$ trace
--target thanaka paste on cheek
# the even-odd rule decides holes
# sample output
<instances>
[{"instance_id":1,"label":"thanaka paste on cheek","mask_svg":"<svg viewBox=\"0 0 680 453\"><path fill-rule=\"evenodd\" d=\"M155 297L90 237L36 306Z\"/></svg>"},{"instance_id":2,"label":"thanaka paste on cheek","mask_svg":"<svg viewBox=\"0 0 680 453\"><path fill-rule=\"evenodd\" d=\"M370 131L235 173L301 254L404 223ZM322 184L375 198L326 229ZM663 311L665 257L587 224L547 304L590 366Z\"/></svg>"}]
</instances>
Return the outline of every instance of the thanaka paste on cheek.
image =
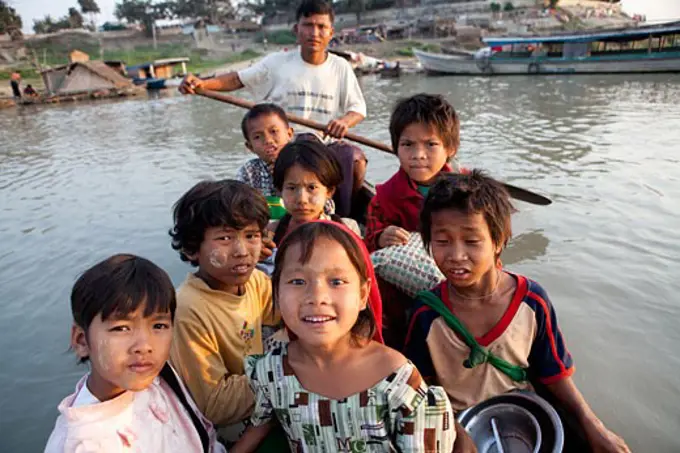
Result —
<instances>
[{"instance_id":1,"label":"thanaka paste on cheek","mask_svg":"<svg viewBox=\"0 0 680 453\"><path fill-rule=\"evenodd\" d=\"M112 348L108 339L102 339L97 342L97 347L96 356L90 358L93 362L98 364L104 372L108 372L112 368L112 364L115 358L115 354Z\"/></svg>"},{"instance_id":2,"label":"thanaka paste on cheek","mask_svg":"<svg viewBox=\"0 0 680 453\"><path fill-rule=\"evenodd\" d=\"M324 206L326 200L322 196L317 194L318 195L311 195L309 198L309 203L314 206L321 206L321 212L323 212L323 204Z\"/></svg>"},{"instance_id":3,"label":"thanaka paste on cheek","mask_svg":"<svg viewBox=\"0 0 680 453\"><path fill-rule=\"evenodd\" d=\"M324 211L324 207L327 200L326 198L319 194L314 195L309 195L307 203L310 206L318 208L318 212L313 219L319 219Z\"/></svg>"},{"instance_id":4,"label":"thanaka paste on cheek","mask_svg":"<svg viewBox=\"0 0 680 453\"><path fill-rule=\"evenodd\" d=\"M209 257L209 261L211 265L215 268L219 269L224 268L227 264L227 254L223 251L219 249L215 248L210 252Z\"/></svg>"}]
</instances>

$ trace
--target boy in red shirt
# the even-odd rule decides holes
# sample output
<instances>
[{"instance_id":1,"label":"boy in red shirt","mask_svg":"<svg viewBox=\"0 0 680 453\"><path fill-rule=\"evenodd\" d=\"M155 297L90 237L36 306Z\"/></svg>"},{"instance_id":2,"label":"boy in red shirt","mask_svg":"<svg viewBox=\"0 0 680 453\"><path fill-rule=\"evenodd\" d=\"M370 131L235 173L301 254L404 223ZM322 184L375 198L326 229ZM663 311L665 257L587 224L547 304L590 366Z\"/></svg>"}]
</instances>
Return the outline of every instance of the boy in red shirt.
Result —
<instances>
[{"instance_id":1,"label":"boy in red shirt","mask_svg":"<svg viewBox=\"0 0 680 453\"><path fill-rule=\"evenodd\" d=\"M393 149L397 152L400 164L399 171L383 184L377 185L375 197L371 201L368 208L365 236L365 241L370 252L393 245L402 245L407 243L411 232L418 231L418 217L427 191L440 173L453 171L447 162L456 155L460 143L459 132L459 119L452 105L439 95L419 94L398 102L390 121L390 132Z\"/></svg>"},{"instance_id":2,"label":"boy in red shirt","mask_svg":"<svg viewBox=\"0 0 680 453\"><path fill-rule=\"evenodd\" d=\"M452 172L448 161L456 155L459 145L459 119L452 105L439 95L419 94L398 102L390 119L390 132L393 149L397 152L401 168L384 184L377 185L376 194L368 206L365 235L365 241L370 252L386 247L406 244L409 240L411 233L419 230L419 214L429 188L442 172ZM378 281L383 301L390 301L383 306L384 327L383 333L386 344L398 350L402 348L407 325L407 312L413 300L393 285L378 277Z\"/></svg>"}]
</instances>

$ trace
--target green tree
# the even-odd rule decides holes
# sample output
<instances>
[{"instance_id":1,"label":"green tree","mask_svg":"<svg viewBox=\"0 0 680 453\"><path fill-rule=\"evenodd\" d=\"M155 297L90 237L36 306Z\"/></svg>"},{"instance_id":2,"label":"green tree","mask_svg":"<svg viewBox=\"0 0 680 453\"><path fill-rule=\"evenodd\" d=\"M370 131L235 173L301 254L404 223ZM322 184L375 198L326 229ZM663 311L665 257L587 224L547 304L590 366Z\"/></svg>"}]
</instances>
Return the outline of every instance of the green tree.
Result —
<instances>
[{"instance_id":1,"label":"green tree","mask_svg":"<svg viewBox=\"0 0 680 453\"><path fill-rule=\"evenodd\" d=\"M263 24L267 24L271 19L279 15L284 14L290 15L291 11L289 0L249 0L246 2L241 4L241 7L246 11L250 12L256 16L263 16Z\"/></svg>"},{"instance_id":2,"label":"green tree","mask_svg":"<svg viewBox=\"0 0 680 453\"><path fill-rule=\"evenodd\" d=\"M53 33L58 31L72 28L72 26L68 15L56 20L49 15L47 15L41 20L34 20L33 30L38 34Z\"/></svg>"},{"instance_id":3,"label":"green tree","mask_svg":"<svg viewBox=\"0 0 680 453\"><path fill-rule=\"evenodd\" d=\"M72 7L68 9L68 20L71 28L83 28L84 22L83 16L81 14L76 8Z\"/></svg>"},{"instance_id":4,"label":"green tree","mask_svg":"<svg viewBox=\"0 0 680 453\"><path fill-rule=\"evenodd\" d=\"M496 13L501 11L501 4L499 3L493 2L490 4L490 8L493 13Z\"/></svg>"},{"instance_id":5,"label":"green tree","mask_svg":"<svg viewBox=\"0 0 680 453\"><path fill-rule=\"evenodd\" d=\"M90 19L91 28L96 31L96 16L100 13L100 9L98 5L95 0L78 0L79 7L82 13L88 15Z\"/></svg>"},{"instance_id":6,"label":"green tree","mask_svg":"<svg viewBox=\"0 0 680 453\"><path fill-rule=\"evenodd\" d=\"M218 24L226 20L236 19L236 9L230 0L176 0L171 2L170 9L175 17L186 18L201 18L209 21L214 24Z\"/></svg>"},{"instance_id":7,"label":"green tree","mask_svg":"<svg viewBox=\"0 0 680 453\"><path fill-rule=\"evenodd\" d=\"M14 8L10 6L4 1L0 0L0 34L8 33L14 39L21 36L21 29L23 25L21 18Z\"/></svg>"},{"instance_id":8,"label":"green tree","mask_svg":"<svg viewBox=\"0 0 680 453\"><path fill-rule=\"evenodd\" d=\"M124 0L120 3L116 3L114 14L120 20L124 20L130 23L143 23L147 16L147 7L150 6L150 2L142 0Z\"/></svg>"},{"instance_id":9,"label":"green tree","mask_svg":"<svg viewBox=\"0 0 680 453\"><path fill-rule=\"evenodd\" d=\"M50 33L54 26L54 21L50 15L46 15L43 19L40 20L34 19L33 29L36 34L43 34Z\"/></svg>"},{"instance_id":10,"label":"green tree","mask_svg":"<svg viewBox=\"0 0 680 453\"><path fill-rule=\"evenodd\" d=\"M362 15L366 10L366 0L348 0L348 7L351 12L355 13L356 17L357 24L361 24L361 19Z\"/></svg>"},{"instance_id":11,"label":"green tree","mask_svg":"<svg viewBox=\"0 0 680 453\"><path fill-rule=\"evenodd\" d=\"M100 9L98 5L95 0L78 0L78 3L83 14L100 14Z\"/></svg>"},{"instance_id":12,"label":"green tree","mask_svg":"<svg viewBox=\"0 0 680 453\"><path fill-rule=\"evenodd\" d=\"M506 2L503 8L503 10L507 12L512 11L515 9L513 4L510 2Z\"/></svg>"},{"instance_id":13,"label":"green tree","mask_svg":"<svg viewBox=\"0 0 680 453\"><path fill-rule=\"evenodd\" d=\"M558 4L559 0L549 0L550 8L556 8L557 4Z\"/></svg>"},{"instance_id":14,"label":"green tree","mask_svg":"<svg viewBox=\"0 0 680 453\"><path fill-rule=\"evenodd\" d=\"M174 16L173 8L175 3L169 2L165 2L153 3L149 0L123 0L122 2L115 5L115 16L120 20L124 20L130 23L135 23L143 25L148 36L151 36L153 32L152 26L156 20L170 18Z\"/></svg>"}]
</instances>

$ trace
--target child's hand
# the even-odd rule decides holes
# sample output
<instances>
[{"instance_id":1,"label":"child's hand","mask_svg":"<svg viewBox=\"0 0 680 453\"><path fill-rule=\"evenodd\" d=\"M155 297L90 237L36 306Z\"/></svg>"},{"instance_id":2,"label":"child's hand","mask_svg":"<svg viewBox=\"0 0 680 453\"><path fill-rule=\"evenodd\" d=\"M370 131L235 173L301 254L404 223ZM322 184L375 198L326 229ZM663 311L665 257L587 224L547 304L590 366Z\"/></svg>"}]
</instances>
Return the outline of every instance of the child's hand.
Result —
<instances>
[{"instance_id":1,"label":"child's hand","mask_svg":"<svg viewBox=\"0 0 680 453\"><path fill-rule=\"evenodd\" d=\"M381 234L379 238L379 244L380 248L398 245L404 245L409 242L410 237L410 233L406 230L397 226L391 225L384 230Z\"/></svg>"},{"instance_id":2,"label":"child's hand","mask_svg":"<svg viewBox=\"0 0 680 453\"><path fill-rule=\"evenodd\" d=\"M264 261L270 257L271 257L276 246L270 234L265 234L262 238L262 246L259 259L260 262ZM266 232L269 233L271 232Z\"/></svg>"},{"instance_id":3,"label":"child's hand","mask_svg":"<svg viewBox=\"0 0 680 453\"><path fill-rule=\"evenodd\" d=\"M200 79L192 74L187 74L184 78L180 86L179 87L179 91L183 94L195 94L197 90L201 88L204 81Z\"/></svg>"},{"instance_id":4,"label":"child's hand","mask_svg":"<svg viewBox=\"0 0 680 453\"><path fill-rule=\"evenodd\" d=\"M586 436L592 449L593 453L632 453L623 439L600 423L599 426L594 426L590 429L586 429Z\"/></svg>"}]
</instances>

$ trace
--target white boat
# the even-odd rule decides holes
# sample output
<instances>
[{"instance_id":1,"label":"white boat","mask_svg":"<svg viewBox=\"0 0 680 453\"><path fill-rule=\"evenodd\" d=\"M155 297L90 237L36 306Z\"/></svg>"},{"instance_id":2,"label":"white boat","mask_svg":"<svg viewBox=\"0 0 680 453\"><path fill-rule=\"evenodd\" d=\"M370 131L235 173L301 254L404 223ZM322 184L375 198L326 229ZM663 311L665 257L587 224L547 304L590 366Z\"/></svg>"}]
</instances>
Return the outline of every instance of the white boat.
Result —
<instances>
[{"instance_id":1,"label":"white boat","mask_svg":"<svg viewBox=\"0 0 680 453\"><path fill-rule=\"evenodd\" d=\"M425 69L430 72L467 75L600 73L625 73L680 72L680 22L628 29L603 31L577 34L522 37L491 37L482 39L487 46L471 56L431 53L414 49L414 53Z\"/></svg>"}]
</instances>

